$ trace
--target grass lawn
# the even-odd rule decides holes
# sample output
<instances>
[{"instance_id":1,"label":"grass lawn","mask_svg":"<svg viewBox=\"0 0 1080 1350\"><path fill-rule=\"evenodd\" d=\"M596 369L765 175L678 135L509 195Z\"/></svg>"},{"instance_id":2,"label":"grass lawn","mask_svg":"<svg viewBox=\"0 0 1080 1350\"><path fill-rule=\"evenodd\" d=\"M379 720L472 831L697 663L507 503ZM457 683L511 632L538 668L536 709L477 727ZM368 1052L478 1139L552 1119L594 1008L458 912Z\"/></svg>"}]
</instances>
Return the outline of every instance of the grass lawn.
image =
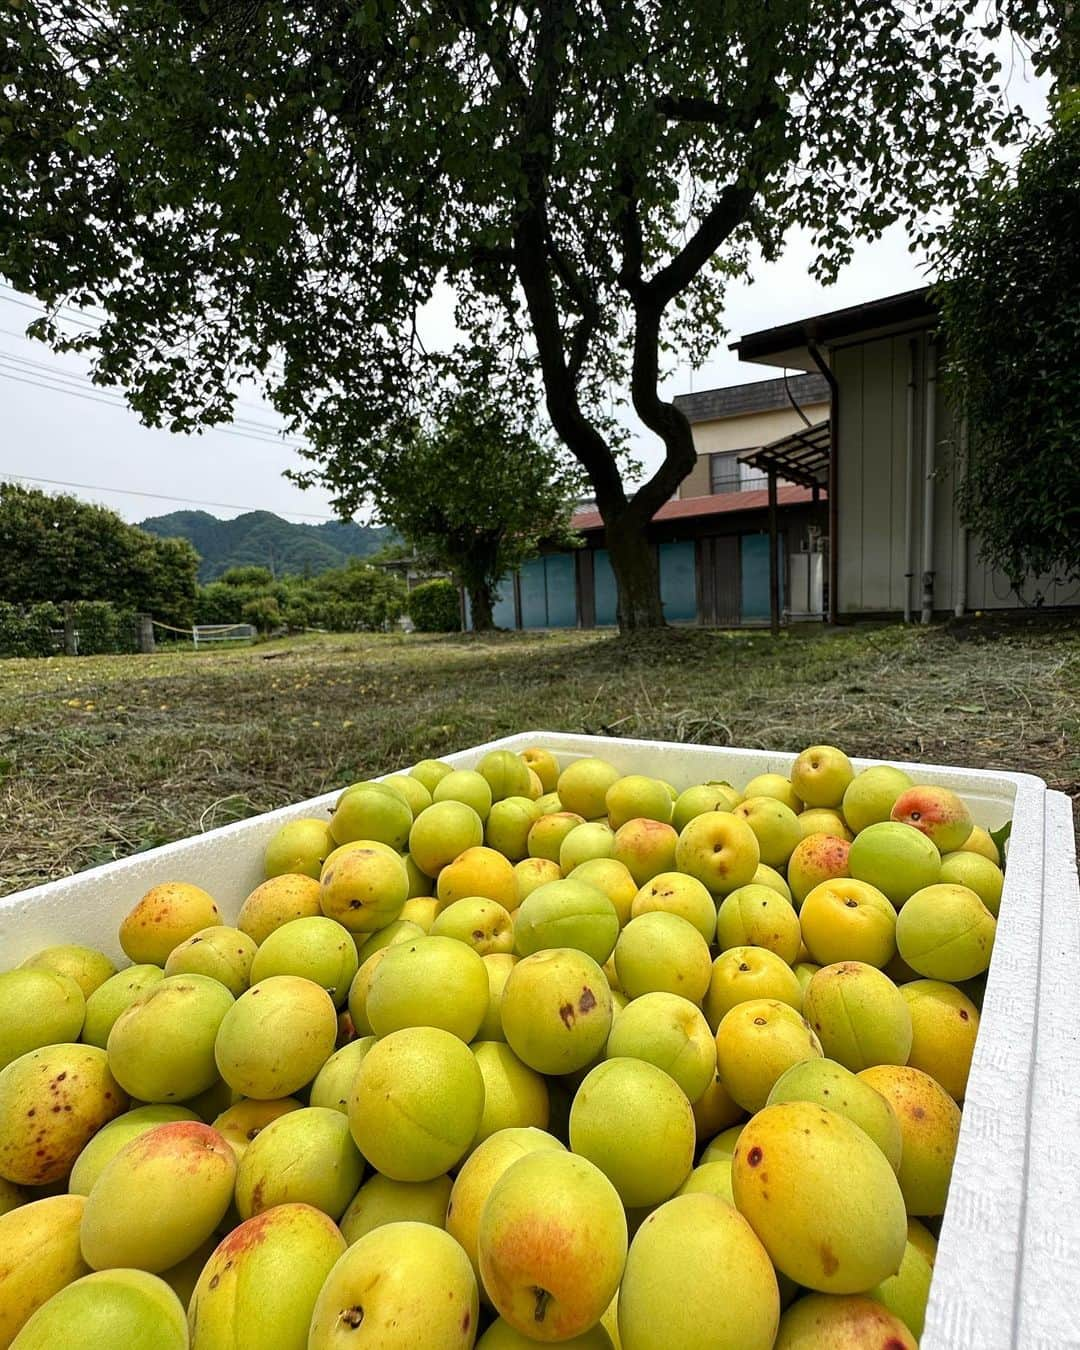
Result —
<instances>
[{"instance_id":1,"label":"grass lawn","mask_svg":"<svg viewBox=\"0 0 1080 1350\"><path fill-rule=\"evenodd\" d=\"M774 641L766 634L684 631L627 640L595 633L509 634L488 638L354 635L294 638L243 649L163 652L153 656L0 661L0 893L7 893L372 775L529 727L797 751L815 741L835 742L853 754L1030 771L1079 800L1080 779L1080 625L1035 621L1014 625L975 621L962 626L928 629L893 627L793 631Z\"/></svg>"}]
</instances>

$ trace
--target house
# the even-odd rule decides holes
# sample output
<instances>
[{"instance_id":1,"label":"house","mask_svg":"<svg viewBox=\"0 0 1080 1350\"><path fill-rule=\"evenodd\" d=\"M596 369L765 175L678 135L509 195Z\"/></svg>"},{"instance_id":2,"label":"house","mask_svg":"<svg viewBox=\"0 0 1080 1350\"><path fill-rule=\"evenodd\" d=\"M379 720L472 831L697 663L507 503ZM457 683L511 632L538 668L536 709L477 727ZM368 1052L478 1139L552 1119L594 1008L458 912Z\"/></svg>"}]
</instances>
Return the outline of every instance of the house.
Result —
<instances>
[{"instance_id":1,"label":"house","mask_svg":"<svg viewBox=\"0 0 1080 1350\"><path fill-rule=\"evenodd\" d=\"M741 456L789 434L819 423L829 417L830 391L826 378L815 371L676 396L673 403L690 421L698 462L678 490L679 499L762 488L766 487L766 475L750 466Z\"/></svg>"},{"instance_id":2,"label":"house","mask_svg":"<svg viewBox=\"0 0 1080 1350\"><path fill-rule=\"evenodd\" d=\"M925 287L750 333L732 345L740 360L782 371L771 379L676 396L675 402L690 422L699 459L675 498L663 505L652 520L649 545L657 551L664 611L669 622L721 626L749 626L795 619L932 618L974 610L1018 609L1040 601L1051 606L1077 603L1076 586L1036 577L1020 593L978 557L978 541L959 519L956 485L964 465L964 439L953 424L942 382L936 309ZM507 628L598 626L615 623L615 585L598 512L586 507L573 517L585 547L534 559L502 584L494 620Z\"/></svg>"},{"instance_id":3,"label":"house","mask_svg":"<svg viewBox=\"0 0 1080 1350\"><path fill-rule=\"evenodd\" d=\"M941 351L936 310L927 287L810 317L744 336L732 346L743 361L824 375L831 389L828 435L813 466L828 485L829 523L828 615L834 622L857 618L958 616L969 610L1016 609L1032 605L1037 595L1049 606L1076 603L1076 588L1049 578L1034 578L1017 594L1006 577L978 559L978 540L960 520L956 487L964 468L966 450L962 429L954 425L941 379ZM784 473L785 456L764 451L748 458L757 468Z\"/></svg>"},{"instance_id":4,"label":"house","mask_svg":"<svg viewBox=\"0 0 1080 1350\"><path fill-rule=\"evenodd\" d=\"M657 551L664 612L669 622L723 627L764 625L770 621L767 475L740 461L740 456L783 436L801 433L828 414L828 383L812 372L676 397L675 402L689 418L699 461L674 498L662 506L653 519L650 544ZM616 586L603 536L603 523L593 502L580 505L572 520L585 545L575 552L547 553L502 582L494 611L496 625L507 628L605 627L616 623ZM821 618L823 601L821 544L826 516L823 488L783 482L778 485L779 542L786 610L790 617Z\"/></svg>"}]
</instances>

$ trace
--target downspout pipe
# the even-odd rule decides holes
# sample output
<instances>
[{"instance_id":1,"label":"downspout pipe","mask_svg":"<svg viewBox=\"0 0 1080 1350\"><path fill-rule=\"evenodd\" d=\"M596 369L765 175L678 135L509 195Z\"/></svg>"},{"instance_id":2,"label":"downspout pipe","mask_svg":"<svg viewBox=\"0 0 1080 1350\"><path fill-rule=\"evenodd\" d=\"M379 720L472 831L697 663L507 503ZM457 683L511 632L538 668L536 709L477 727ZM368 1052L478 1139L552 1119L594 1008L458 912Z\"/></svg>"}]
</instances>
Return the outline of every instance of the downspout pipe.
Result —
<instances>
[{"instance_id":1,"label":"downspout pipe","mask_svg":"<svg viewBox=\"0 0 1080 1350\"><path fill-rule=\"evenodd\" d=\"M829 581L828 622L834 625L838 622L838 538L839 530L838 493L839 425L840 399L838 382L820 349L813 335L807 334L807 349L816 367L826 380L830 388L830 444L828 478L828 549Z\"/></svg>"},{"instance_id":2,"label":"downspout pipe","mask_svg":"<svg viewBox=\"0 0 1080 1350\"><path fill-rule=\"evenodd\" d=\"M958 551L954 600L954 616L961 619L967 610L968 554L968 529L961 519L958 529ZM959 438L959 475L961 482L966 478L968 459L968 431L966 419L961 424Z\"/></svg>"},{"instance_id":3,"label":"downspout pipe","mask_svg":"<svg viewBox=\"0 0 1080 1350\"><path fill-rule=\"evenodd\" d=\"M925 626L932 621L934 596L934 555L936 454L937 352L935 339L931 336L927 339L925 386L925 434L924 457L922 577L921 621Z\"/></svg>"},{"instance_id":4,"label":"downspout pipe","mask_svg":"<svg viewBox=\"0 0 1080 1350\"><path fill-rule=\"evenodd\" d=\"M916 395L916 343L913 339L908 341L908 375L906 393L906 465L905 488L904 543L905 570L904 577L904 624L911 623L913 614L912 597L912 583L915 571L914 544L915 455L916 449L915 399Z\"/></svg>"}]
</instances>

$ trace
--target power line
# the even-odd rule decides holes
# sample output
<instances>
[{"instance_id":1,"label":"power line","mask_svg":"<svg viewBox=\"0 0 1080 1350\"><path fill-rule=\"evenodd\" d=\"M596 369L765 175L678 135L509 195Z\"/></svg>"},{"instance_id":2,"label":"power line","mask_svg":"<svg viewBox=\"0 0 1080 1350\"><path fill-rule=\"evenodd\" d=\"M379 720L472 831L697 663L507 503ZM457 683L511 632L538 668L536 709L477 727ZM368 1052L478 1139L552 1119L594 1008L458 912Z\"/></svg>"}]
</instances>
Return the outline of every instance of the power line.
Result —
<instances>
[{"instance_id":1,"label":"power line","mask_svg":"<svg viewBox=\"0 0 1080 1350\"><path fill-rule=\"evenodd\" d=\"M54 392L58 392L120 410L127 410L126 403L95 393L86 392L68 385L52 382L45 378L38 379L31 373L15 373L2 367L4 357L0 356L0 378L5 379ZM298 443L259 434L230 426L214 426L208 430L224 435L229 435L277 447L298 450L304 448Z\"/></svg>"},{"instance_id":2,"label":"power line","mask_svg":"<svg viewBox=\"0 0 1080 1350\"><path fill-rule=\"evenodd\" d=\"M93 485L28 476L0 470L0 480L14 480L50 486L73 488L87 491L106 492L178 503L193 506L204 506L248 512L268 510L263 508L180 497L165 494L112 487L104 485ZM342 518L290 510L288 514L322 522L340 522Z\"/></svg>"},{"instance_id":3,"label":"power line","mask_svg":"<svg viewBox=\"0 0 1080 1350\"><path fill-rule=\"evenodd\" d=\"M0 351L0 362L14 363L21 367L32 367L47 373L37 378L60 379L90 386L93 390L104 398L120 400L115 406L127 407L127 401L121 393L110 388L98 385L84 372L72 371L47 363L34 360L30 358ZM229 425L269 433L276 438L283 430L271 424L244 417L232 418Z\"/></svg>"}]
</instances>

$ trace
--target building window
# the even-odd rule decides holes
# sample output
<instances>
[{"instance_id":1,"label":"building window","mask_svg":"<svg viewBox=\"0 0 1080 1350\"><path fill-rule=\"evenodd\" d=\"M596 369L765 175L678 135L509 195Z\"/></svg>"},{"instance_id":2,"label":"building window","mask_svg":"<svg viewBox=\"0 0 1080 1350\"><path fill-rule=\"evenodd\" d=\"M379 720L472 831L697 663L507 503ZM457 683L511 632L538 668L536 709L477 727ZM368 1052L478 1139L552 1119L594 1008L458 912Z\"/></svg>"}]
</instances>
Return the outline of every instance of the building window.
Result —
<instances>
[{"instance_id":1,"label":"building window","mask_svg":"<svg viewBox=\"0 0 1080 1350\"><path fill-rule=\"evenodd\" d=\"M715 494L740 492L764 489L767 485L767 475L740 461L738 457L754 447L747 447L743 449L710 455L710 493Z\"/></svg>"}]
</instances>

